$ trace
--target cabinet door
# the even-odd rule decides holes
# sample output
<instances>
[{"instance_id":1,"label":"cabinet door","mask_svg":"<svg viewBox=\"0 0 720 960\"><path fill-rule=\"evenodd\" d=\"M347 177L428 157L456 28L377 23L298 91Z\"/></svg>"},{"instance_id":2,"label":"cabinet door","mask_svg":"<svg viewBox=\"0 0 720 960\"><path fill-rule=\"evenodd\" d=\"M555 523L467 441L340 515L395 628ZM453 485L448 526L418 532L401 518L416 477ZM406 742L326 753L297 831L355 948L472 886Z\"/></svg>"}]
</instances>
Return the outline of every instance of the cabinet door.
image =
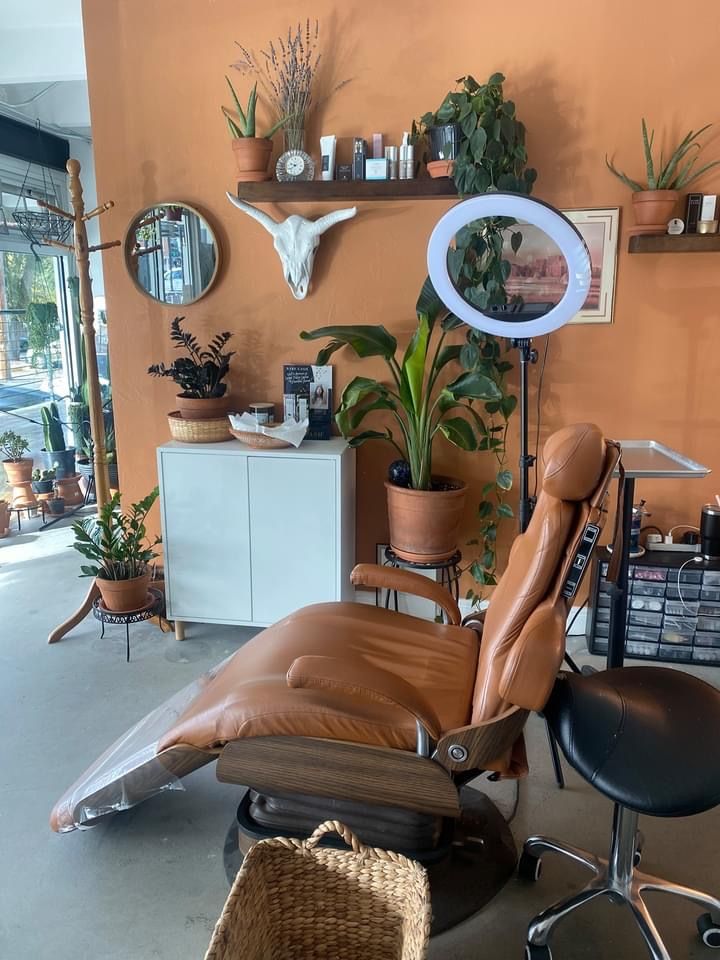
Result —
<instances>
[{"instance_id":1,"label":"cabinet door","mask_svg":"<svg viewBox=\"0 0 720 960\"><path fill-rule=\"evenodd\" d=\"M252 456L248 461L251 512L250 516L253 620L257 623L270 624L304 605L337 599L336 468L334 460Z\"/></svg>"},{"instance_id":2,"label":"cabinet door","mask_svg":"<svg viewBox=\"0 0 720 960\"><path fill-rule=\"evenodd\" d=\"M250 564L247 484L247 459L243 456L232 455L175 452L162 454L162 503L168 608L168 616L210 622L251 621Z\"/></svg>"}]
</instances>

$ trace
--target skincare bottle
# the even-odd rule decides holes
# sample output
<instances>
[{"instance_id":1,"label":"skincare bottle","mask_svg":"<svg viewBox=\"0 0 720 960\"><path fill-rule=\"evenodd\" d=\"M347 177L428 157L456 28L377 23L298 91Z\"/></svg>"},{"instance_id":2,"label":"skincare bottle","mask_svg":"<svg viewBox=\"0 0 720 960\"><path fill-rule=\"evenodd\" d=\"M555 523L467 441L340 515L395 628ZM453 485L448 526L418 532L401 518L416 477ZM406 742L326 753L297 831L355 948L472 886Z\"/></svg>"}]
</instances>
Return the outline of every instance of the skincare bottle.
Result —
<instances>
[{"instance_id":1,"label":"skincare bottle","mask_svg":"<svg viewBox=\"0 0 720 960\"><path fill-rule=\"evenodd\" d=\"M330 181L334 179L335 165L336 139L336 135L328 135L320 138L321 156L321 179L324 181Z\"/></svg>"},{"instance_id":2,"label":"skincare bottle","mask_svg":"<svg viewBox=\"0 0 720 960\"><path fill-rule=\"evenodd\" d=\"M399 174L399 179L414 179L414 146L409 143L409 133L404 131L402 142L400 149Z\"/></svg>"},{"instance_id":3,"label":"skincare bottle","mask_svg":"<svg viewBox=\"0 0 720 960\"><path fill-rule=\"evenodd\" d=\"M392 180L398 179L398 146L387 146L385 149L385 157L388 162L388 178Z\"/></svg>"},{"instance_id":4,"label":"skincare bottle","mask_svg":"<svg viewBox=\"0 0 720 960\"><path fill-rule=\"evenodd\" d=\"M373 159L382 159L384 155L383 148L383 133L374 133L372 138L373 148Z\"/></svg>"},{"instance_id":5,"label":"skincare bottle","mask_svg":"<svg viewBox=\"0 0 720 960\"><path fill-rule=\"evenodd\" d=\"M354 138L353 147L353 180L365 180L365 161L367 150L366 141L362 138Z\"/></svg>"}]
</instances>

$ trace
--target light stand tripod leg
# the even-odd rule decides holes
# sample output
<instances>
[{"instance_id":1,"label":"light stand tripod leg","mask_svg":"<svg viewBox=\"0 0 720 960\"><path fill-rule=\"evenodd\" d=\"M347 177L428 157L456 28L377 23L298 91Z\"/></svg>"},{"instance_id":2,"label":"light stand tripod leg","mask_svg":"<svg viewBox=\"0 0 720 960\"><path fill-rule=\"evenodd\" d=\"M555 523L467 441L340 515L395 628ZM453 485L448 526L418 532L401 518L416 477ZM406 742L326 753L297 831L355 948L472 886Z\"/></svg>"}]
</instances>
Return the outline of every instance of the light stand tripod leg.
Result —
<instances>
[{"instance_id":1,"label":"light stand tripod leg","mask_svg":"<svg viewBox=\"0 0 720 960\"><path fill-rule=\"evenodd\" d=\"M100 592L94 581L93 582L80 609L67 620L54 629L48 636L48 643L51 644L60 640L86 617L92 608L93 601L100 596Z\"/></svg>"}]
</instances>

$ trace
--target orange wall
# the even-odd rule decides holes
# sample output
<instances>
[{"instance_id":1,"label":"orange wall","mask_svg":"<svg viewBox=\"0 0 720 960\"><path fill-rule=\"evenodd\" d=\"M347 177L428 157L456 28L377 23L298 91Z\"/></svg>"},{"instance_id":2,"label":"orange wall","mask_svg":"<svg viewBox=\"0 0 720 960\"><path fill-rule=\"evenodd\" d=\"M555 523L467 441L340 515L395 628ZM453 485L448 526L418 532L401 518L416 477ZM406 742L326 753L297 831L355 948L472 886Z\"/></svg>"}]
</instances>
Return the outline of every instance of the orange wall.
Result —
<instances>
[{"instance_id":1,"label":"orange wall","mask_svg":"<svg viewBox=\"0 0 720 960\"><path fill-rule=\"evenodd\" d=\"M182 311L200 335L227 328L236 332L232 393L239 405L254 399L280 400L282 362L313 360L314 349L298 340L298 331L330 323L384 322L403 342L414 326L414 302L425 273L425 249L431 228L449 204L443 201L361 204L357 218L325 234L317 257L312 295L300 303L291 298L267 233L226 202L225 191L234 187L232 150L218 107L227 100L223 76L236 56L235 39L256 50L307 13L307 5L284 0L242 5L235 0L84 0L85 32L99 198L116 201L102 221L103 240L121 237L135 211L157 201L184 200L205 210L217 227L225 261L219 282L206 298ZM631 223L629 194L605 169L604 154L613 151L620 165L641 176L640 117L674 137L717 118L716 45L718 14L715 0L703 0L694 6L695 38L692 45L667 33L677 9L668 2L550 0L476 6L378 0L316 1L312 9L321 19L327 83L350 77L353 81L331 98L308 128L308 143L313 153L321 130L345 137L381 130L394 143L413 117L437 105L455 77L469 71L481 80L499 68L508 78L506 89L528 129L529 160L539 171L536 195L562 208L621 206L625 227ZM653 437L720 471L718 440L720 255L630 256L620 250L614 326L566 328L552 336L543 403L543 435L563 423L589 418L614 437ZM168 325L177 310L150 301L134 290L117 249L103 254L122 486L130 498L143 494L155 483L155 447L169 438L165 413L172 408L174 385L145 376L148 363L169 358ZM382 478L392 451L367 446L359 452L358 558L368 559L386 535ZM661 525L696 520L700 505L720 488L720 479L644 482L638 490ZM493 471L487 455L464 455L442 443L436 464L480 485ZM353 375L382 371L339 354L335 376L339 388ZM323 204L292 209L313 217L331 208ZM717 133L706 153L720 155ZM720 192L720 177L703 184ZM468 509L468 536L472 526L473 497Z\"/></svg>"}]
</instances>

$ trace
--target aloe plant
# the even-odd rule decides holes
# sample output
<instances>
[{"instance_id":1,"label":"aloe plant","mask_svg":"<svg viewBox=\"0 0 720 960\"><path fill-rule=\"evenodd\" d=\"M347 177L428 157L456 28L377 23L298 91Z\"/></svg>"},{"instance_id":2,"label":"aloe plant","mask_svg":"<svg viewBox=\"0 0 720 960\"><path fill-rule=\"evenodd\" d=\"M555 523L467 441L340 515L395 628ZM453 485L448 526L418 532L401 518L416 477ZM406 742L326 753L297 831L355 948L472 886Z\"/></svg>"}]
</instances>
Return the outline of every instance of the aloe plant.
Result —
<instances>
[{"instance_id":1,"label":"aloe plant","mask_svg":"<svg viewBox=\"0 0 720 960\"><path fill-rule=\"evenodd\" d=\"M343 435L356 447L371 439L389 442L410 466L410 484L413 489L426 490L432 487L432 452L435 438L441 434L454 445L468 451L486 448L492 431L472 405L475 400L501 402L504 398L492 361L479 357L471 370L464 370L448 382L441 384L441 374L448 365L459 361L463 344L445 344L447 334L462 324L457 318L449 314L436 326L440 313L446 313L428 279L417 302L417 327L400 360L396 338L382 325L327 326L299 334L304 341L329 338L330 342L318 353L317 364L325 364L334 352L348 345L359 358L382 357L389 371L389 383L359 376L350 381L343 391L336 421ZM356 432L367 415L376 411L388 411L400 430L396 434L388 427Z\"/></svg>"},{"instance_id":2,"label":"aloe plant","mask_svg":"<svg viewBox=\"0 0 720 960\"><path fill-rule=\"evenodd\" d=\"M657 164L653 156L655 133L654 129L648 134L647 124L643 117L642 122L643 151L645 160L647 183L643 184L631 178L616 168L611 160L605 158L608 169L634 192L661 190L679 190L688 186L704 173L720 164L720 160L712 161L695 170L695 165L702 147L697 138L712 125L708 124L696 131L690 130L673 152L668 160L664 162L662 150Z\"/></svg>"},{"instance_id":3,"label":"aloe plant","mask_svg":"<svg viewBox=\"0 0 720 960\"><path fill-rule=\"evenodd\" d=\"M226 80L234 102L236 110L235 114L226 108L222 108L230 134L234 139L251 138L256 138L256 112L258 99L257 90L257 83L254 84L249 96L247 105L244 110L230 80L226 75ZM285 116L272 125L267 132L263 134L261 138L269 138L288 121L289 117Z\"/></svg>"}]
</instances>

